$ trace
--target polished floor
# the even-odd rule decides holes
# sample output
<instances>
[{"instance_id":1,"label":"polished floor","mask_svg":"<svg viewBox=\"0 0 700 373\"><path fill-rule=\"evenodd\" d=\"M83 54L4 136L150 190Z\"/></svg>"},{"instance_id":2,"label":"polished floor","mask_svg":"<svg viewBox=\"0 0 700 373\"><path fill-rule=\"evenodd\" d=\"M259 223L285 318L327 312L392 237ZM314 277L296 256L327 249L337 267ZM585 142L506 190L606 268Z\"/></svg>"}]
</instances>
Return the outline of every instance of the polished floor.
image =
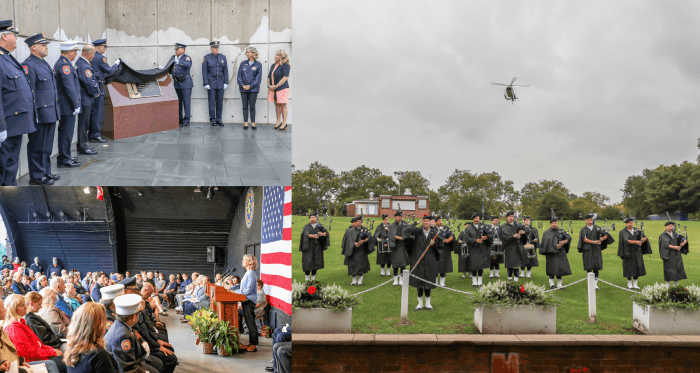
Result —
<instances>
[{"instance_id":1,"label":"polished floor","mask_svg":"<svg viewBox=\"0 0 700 373\"><path fill-rule=\"evenodd\" d=\"M196 185L219 186L264 185L291 185L291 163L292 125L285 131L272 130L273 125L259 125L257 130L243 129L242 124L227 124L223 127L214 127L207 123L192 123L189 127L119 140L111 140L104 144L92 144L99 153L91 156L77 154L76 145L72 146L73 156L77 156L82 166L75 168L56 168L56 157L52 158L52 173L59 174L60 178L54 185L156 186L173 186ZM29 176L25 175L18 180L18 185L29 185Z\"/></svg>"},{"instance_id":2,"label":"polished floor","mask_svg":"<svg viewBox=\"0 0 700 373\"><path fill-rule=\"evenodd\" d=\"M242 352L231 357L221 357L215 354L206 355L202 353L199 345L195 345L194 334L188 324L179 322L179 317L174 310L168 310L168 316L161 316L161 321L165 321L168 331L168 338L174 349L180 363L174 373L233 373L250 372L254 373L265 372L265 367L271 365L272 353L272 338L259 338L258 352ZM248 343L248 336L242 336L242 343Z\"/></svg>"}]
</instances>

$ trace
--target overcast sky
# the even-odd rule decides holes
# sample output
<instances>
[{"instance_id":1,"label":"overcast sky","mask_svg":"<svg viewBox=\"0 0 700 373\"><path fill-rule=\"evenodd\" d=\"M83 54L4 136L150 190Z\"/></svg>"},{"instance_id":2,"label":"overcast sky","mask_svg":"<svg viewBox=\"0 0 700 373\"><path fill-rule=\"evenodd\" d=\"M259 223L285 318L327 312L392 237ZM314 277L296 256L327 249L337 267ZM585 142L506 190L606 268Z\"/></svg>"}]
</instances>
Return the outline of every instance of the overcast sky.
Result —
<instances>
[{"instance_id":1,"label":"overcast sky","mask_svg":"<svg viewBox=\"0 0 700 373\"><path fill-rule=\"evenodd\" d=\"M378 1L374 0L320 1L295 0L293 7L295 88L293 163L303 170L316 160L340 172L363 164L393 176L393 171L418 170L431 181L431 189L437 189L456 168L479 173L495 171L520 189L526 182L556 178L575 194L596 190L620 202L625 179L648 168L695 159L699 151L696 146L700 131L700 10L699 1ZM513 104L503 98L503 89L490 82L508 83L517 75L516 84L532 85L515 91L520 99Z\"/></svg>"}]
</instances>

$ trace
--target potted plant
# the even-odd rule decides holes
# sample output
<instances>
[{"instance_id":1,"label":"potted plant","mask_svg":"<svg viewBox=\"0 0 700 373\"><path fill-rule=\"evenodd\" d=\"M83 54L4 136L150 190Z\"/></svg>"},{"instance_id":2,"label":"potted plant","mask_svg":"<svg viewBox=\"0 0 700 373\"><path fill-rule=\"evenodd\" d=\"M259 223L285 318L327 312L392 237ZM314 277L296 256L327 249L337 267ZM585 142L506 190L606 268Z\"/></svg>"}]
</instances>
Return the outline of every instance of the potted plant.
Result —
<instances>
[{"instance_id":1,"label":"potted plant","mask_svg":"<svg viewBox=\"0 0 700 373\"><path fill-rule=\"evenodd\" d=\"M262 337L271 338L272 336L272 331L271 327L266 325L265 327L264 325L261 331L261 335Z\"/></svg>"},{"instance_id":2,"label":"potted plant","mask_svg":"<svg viewBox=\"0 0 700 373\"><path fill-rule=\"evenodd\" d=\"M219 356L231 356L234 348L235 348L237 354L240 346L237 330L230 325L229 321L217 320L214 326L214 334L213 343L216 347Z\"/></svg>"},{"instance_id":3,"label":"potted plant","mask_svg":"<svg viewBox=\"0 0 700 373\"><path fill-rule=\"evenodd\" d=\"M550 292L546 292L545 287L536 285L530 282L520 284L512 282L505 282L499 281L490 283L482 287L470 296L471 301L477 306L474 315L474 322L481 333L488 334L556 334L556 305L562 301Z\"/></svg>"},{"instance_id":4,"label":"potted plant","mask_svg":"<svg viewBox=\"0 0 700 373\"><path fill-rule=\"evenodd\" d=\"M191 316L186 316L186 320L190 322L190 325L197 337L197 344L202 343L201 347L203 354L211 354L213 351L213 346L215 330L215 326L218 320L218 319L215 313L207 309L203 309L194 312Z\"/></svg>"},{"instance_id":5,"label":"potted plant","mask_svg":"<svg viewBox=\"0 0 700 373\"><path fill-rule=\"evenodd\" d=\"M340 333L350 333L352 322L352 308L358 306L361 301L344 289L337 285L327 285L317 281L308 281L301 283L294 281L292 288L293 324L297 333L313 333L317 334Z\"/></svg>"},{"instance_id":6,"label":"potted plant","mask_svg":"<svg viewBox=\"0 0 700 373\"><path fill-rule=\"evenodd\" d=\"M640 293L632 296L633 304L633 327L646 334L663 335L681 334L686 335L700 335L700 287L694 285L686 286L672 286L657 283L653 285L644 287Z\"/></svg>"}]
</instances>

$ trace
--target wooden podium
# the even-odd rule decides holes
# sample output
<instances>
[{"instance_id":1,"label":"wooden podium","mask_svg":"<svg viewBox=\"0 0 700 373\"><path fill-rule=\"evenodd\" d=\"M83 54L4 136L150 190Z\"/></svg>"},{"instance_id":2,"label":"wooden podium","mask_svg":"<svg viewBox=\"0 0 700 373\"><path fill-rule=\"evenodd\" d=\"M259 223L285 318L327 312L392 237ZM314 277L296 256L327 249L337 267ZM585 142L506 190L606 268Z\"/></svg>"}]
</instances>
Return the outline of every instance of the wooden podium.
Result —
<instances>
[{"instance_id":1,"label":"wooden podium","mask_svg":"<svg viewBox=\"0 0 700 373\"><path fill-rule=\"evenodd\" d=\"M219 319L221 320L228 321L238 329L238 302L243 302L247 300L245 295L235 293L223 287L210 283L205 284L205 289L210 297L210 305L211 309L215 310Z\"/></svg>"}]
</instances>

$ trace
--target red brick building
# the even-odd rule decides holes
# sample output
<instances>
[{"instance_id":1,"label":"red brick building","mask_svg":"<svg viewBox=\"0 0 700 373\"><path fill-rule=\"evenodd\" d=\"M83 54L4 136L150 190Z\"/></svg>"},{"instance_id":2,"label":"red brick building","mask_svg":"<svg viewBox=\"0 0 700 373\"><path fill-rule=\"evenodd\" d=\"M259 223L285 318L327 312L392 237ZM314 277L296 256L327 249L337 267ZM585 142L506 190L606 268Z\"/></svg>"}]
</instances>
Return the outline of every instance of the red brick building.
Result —
<instances>
[{"instance_id":1,"label":"red brick building","mask_svg":"<svg viewBox=\"0 0 700 373\"><path fill-rule=\"evenodd\" d=\"M429 196L412 195L410 189L406 189L404 195L379 195L379 198L375 197L372 191L368 199L356 200L351 203L347 204L347 216L359 216L360 214L371 217L386 214L392 217L399 208L404 212L404 218L415 215L416 219L430 213Z\"/></svg>"}]
</instances>

